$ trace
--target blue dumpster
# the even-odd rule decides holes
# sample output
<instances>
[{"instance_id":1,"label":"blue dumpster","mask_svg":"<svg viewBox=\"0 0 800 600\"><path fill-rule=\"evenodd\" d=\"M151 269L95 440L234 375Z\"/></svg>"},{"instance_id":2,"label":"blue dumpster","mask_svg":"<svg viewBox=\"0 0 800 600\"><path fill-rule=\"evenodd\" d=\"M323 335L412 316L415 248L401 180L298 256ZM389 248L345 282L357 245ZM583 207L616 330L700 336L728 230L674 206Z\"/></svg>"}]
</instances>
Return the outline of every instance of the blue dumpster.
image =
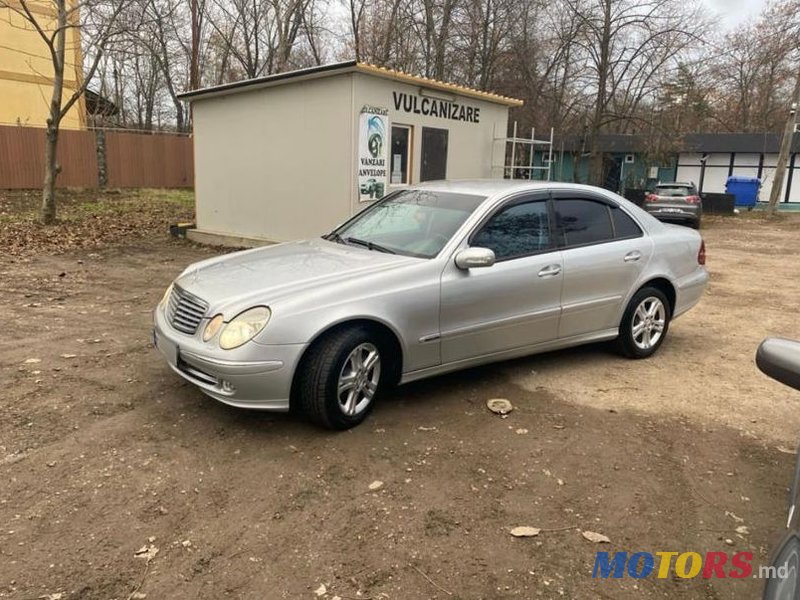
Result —
<instances>
[{"instance_id":1,"label":"blue dumpster","mask_svg":"<svg viewBox=\"0 0 800 600\"><path fill-rule=\"evenodd\" d=\"M759 178L753 177L735 176L731 176L727 178L726 187L726 193L735 196L735 206L740 207L748 207L748 209L752 209L758 201L761 182Z\"/></svg>"}]
</instances>

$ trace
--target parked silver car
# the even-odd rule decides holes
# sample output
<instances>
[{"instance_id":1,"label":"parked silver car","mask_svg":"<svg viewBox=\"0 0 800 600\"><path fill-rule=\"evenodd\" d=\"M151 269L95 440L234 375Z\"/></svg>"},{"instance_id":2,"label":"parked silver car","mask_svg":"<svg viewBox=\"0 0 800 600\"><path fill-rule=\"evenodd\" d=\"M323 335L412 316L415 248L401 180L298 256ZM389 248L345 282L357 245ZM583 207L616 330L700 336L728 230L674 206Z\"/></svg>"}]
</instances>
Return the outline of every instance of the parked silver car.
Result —
<instances>
[{"instance_id":1,"label":"parked silver car","mask_svg":"<svg viewBox=\"0 0 800 600\"><path fill-rule=\"evenodd\" d=\"M698 232L662 223L613 193L584 185L499 181L432 182L391 193L322 238L280 244L220 256L191 265L171 284L155 312L154 342L172 368L216 400L238 407L285 411L293 404L319 425L343 430L365 419L382 388L480 364L586 343L614 339L621 353L632 358L648 358L662 345L671 320L698 303L707 282L704 245Z\"/></svg>"}]
</instances>

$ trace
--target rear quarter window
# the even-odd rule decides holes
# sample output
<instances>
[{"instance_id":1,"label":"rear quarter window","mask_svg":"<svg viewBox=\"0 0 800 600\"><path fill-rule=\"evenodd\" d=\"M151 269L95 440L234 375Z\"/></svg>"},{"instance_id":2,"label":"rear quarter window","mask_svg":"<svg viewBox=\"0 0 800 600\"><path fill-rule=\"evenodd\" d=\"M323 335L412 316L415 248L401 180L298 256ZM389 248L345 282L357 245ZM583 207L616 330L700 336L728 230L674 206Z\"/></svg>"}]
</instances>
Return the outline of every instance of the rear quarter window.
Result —
<instances>
[{"instance_id":1,"label":"rear quarter window","mask_svg":"<svg viewBox=\"0 0 800 600\"><path fill-rule=\"evenodd\" d=\"M636 223L626 212L617 206L611 207L611 213L615 236L616 239L623 239L639 237L643 235L641 228Z\"/></svg>"}]
</instances>

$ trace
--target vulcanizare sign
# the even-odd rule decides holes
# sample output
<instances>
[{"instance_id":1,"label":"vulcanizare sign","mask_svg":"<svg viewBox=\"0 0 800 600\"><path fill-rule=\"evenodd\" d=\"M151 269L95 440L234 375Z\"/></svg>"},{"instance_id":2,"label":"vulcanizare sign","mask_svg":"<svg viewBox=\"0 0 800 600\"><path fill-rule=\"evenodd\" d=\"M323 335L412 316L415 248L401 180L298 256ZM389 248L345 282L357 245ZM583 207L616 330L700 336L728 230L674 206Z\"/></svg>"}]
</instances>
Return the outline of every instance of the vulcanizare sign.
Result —
<instances>
[{"instance_id":1,"label":"vulcanizare sign","mask_svg":"<svg viewBox=\"0 0 800 600\"><path fill-rule=\"evenodd\" d=\"M480 123L480 107L471 106L448 100L430 97L422 97L401 92L393 91L394 110L451 120L475 123Z\"/></svg>"}]
</instances>

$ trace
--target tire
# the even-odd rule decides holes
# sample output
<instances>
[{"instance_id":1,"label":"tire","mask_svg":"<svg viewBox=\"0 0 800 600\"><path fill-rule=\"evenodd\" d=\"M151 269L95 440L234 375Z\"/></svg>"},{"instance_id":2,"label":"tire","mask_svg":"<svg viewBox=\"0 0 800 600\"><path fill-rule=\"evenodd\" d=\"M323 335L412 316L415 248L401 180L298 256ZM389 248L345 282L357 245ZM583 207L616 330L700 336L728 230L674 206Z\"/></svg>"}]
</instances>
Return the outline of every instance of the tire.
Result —
<instances>
[{"instance_id":1,"label":"tire","mask_svg":"<svg viewBox=\"0 0 800 600\"><path fill-rule=\"evenodd\" d=\"M616 344L619 352L624 356L634 359L641 359L650 357L659 349L668 332L671 316L670 304L665 294L659 289L652 287L642 287L631 299L623 315ZM634 327L640 331L634 333ZM656 333L658 337L654 340Z\"/></svg>"},{"instance_id":2,"label":"tire","mask_svg":"<svg viewBox=\"0 0 800 600\"><path fill-rule=\"evenodd\" d=\"M360 424L370 413L383 387L383 381L388 370L382 359L386 354L378 338L367 327L359 326L333 332L316 343L304 358L300 368L297 390L299 407L309 420L318 425L332 430L345 430ZM346 386L339 392L341 382Z\"/></svg>"}]
</instances>

